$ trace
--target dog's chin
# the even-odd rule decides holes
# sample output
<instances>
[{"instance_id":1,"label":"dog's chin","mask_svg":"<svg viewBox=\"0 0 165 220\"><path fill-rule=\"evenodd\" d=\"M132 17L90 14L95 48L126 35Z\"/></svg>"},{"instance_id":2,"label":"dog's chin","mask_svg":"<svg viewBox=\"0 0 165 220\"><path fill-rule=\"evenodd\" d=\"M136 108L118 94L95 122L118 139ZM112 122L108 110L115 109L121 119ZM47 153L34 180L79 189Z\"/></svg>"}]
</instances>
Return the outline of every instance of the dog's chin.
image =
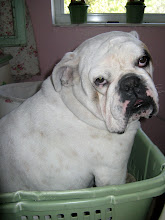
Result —
<instances>
[{"instance_id":1,"label":"dog's chin","mask_svg":"<svg viewBox=\"0 0 165 220\"><path fill-rule=\"evenodd\" d=\"M151 118L152 116L157 114L158 110L157 106L153 99L154 98L149 97L148 98L143 100L144 99L138 99L133 102L130 102L128 106L127 105L126 114L126 118L129 118L129 122L131 119L132 121L136 120L140 120L142 118Z\"/></svg>"},{"instance_id":2,"label":"dog's chin","mask_svg":"<svg viewBox=\"0 0 165 220\"><path fill-rule=\"evenodd\" d=\"M112 125L111 123L111 125L107 125L107 129L108 129L110 133L122 134L125 133L128 122L129 121L123 118L122 120L118 121Z\"/></svg>"}]
</instances>

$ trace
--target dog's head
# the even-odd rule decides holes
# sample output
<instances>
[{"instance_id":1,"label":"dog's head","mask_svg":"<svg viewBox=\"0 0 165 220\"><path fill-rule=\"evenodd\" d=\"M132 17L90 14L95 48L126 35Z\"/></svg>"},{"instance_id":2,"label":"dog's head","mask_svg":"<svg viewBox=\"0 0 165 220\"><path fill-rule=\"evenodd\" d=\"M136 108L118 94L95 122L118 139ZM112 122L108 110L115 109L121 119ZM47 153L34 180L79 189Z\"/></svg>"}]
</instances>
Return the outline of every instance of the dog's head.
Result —
<instances>
[{"instance_id":1,"label":"dog's head","mask_svg":"<svg viewBox=\"0 0 165 220\"><path fill-rule=\"evenodd\" d=\"M66 54L59 64L54 69L52 76L55 89L59 92L61 91L62 87L72 87L72 91L74 95L79 101L84 106L98 118L105 122L106 126L110 132L120 133L124 132L128 124L141 118L148 118L154 115L158 112L158 95L152 79L153 72L152 59L146 46L140 41L136 32L124 33L126 32L109 32L97 36L86 41L79 46L74 52Z\"/></svg>"}]
</instances>

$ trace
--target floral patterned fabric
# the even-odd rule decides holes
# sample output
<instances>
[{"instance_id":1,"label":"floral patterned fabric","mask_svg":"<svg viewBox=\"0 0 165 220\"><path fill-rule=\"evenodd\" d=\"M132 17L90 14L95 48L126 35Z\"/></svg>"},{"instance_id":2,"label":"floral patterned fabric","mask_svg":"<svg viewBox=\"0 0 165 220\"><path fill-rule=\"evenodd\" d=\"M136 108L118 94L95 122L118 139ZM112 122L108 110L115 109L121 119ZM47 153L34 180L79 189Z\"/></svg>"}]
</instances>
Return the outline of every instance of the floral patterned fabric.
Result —
<instances>
[{"instance_id":1,"label":"floral patterned fabric","mask_svg":"<svg viewBox=\"0 0 165 220\"><path fill-rule=\"evenodd\" d=\"M13 57L10 62L11 68L11 73L15 81L19 81L24 80L30 78L35 75L39 75L40 70L39 69L39 64L38 60L37 53L36 45L34 37L32 25L29 12L28 11L27 6L26 9L26 20L27 40L27 44L26 46L18 47L6 47L0 50L5 54L11 54ZM13 35L13 30L12 13L10 0L0 0L0 35Z\"/></svg>"},{"instance_id":2,"label":"floral patterned fabric","mask_svg":"<svg viewBox=\"0 0 165 220\"><path fill-rule=\"evenodd\" d=\"M11 1L9 0L3 1L5 0L0 0L0 36L4 36L7 35L11 36L14 35L14 31L13 24L12 14Z\"/></svg>"}]
</instances>

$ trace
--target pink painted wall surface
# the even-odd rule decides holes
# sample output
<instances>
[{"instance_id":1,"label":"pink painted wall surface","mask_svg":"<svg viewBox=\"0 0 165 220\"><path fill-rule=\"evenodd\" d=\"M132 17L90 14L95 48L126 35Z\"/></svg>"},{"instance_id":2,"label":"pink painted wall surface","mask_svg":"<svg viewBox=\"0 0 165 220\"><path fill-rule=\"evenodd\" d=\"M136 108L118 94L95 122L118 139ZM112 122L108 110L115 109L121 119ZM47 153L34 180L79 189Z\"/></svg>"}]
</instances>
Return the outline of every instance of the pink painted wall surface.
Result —
<instances>
[{"instance_id":1,"label":"pink painted wall surface","mask_svg":"<svg viewBox=\"0 0 165 220\"><path fill-rule=\"evenodd\" d=\"M56 27L52 25L51 10L51 1L41 0L26 0L27 5L28 5L33 25L36 42L37 44L38 54L40 65L41 75L35 77L31 79L31 81L42 80L51 74L52 69L57 62L62 58L65 53L69 51L73 51L77 46L85 40L96 35L104 32L113 31L127 31L136 30L139 34L141 39L148 47L153 58L155 71L154 74L154 81L157 87L159 92L160 102L160 111L159 116L165 118L165 54L165 26L142 27L134 26L130 27L100 26L96 27L96 26L84 27L80 26L72 27ZM142 123L142 128L154 143L165 153L165 121L159 119L155 117Z\"/></svg>"}]
</instances>

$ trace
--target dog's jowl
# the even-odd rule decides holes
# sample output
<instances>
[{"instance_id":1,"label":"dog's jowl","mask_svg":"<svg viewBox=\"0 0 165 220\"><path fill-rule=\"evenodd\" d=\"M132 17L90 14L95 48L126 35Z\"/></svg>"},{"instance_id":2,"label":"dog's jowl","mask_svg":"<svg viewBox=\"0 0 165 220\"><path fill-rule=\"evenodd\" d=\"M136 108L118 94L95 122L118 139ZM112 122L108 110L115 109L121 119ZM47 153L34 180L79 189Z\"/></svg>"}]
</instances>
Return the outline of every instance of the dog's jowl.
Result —
<instances>
[{"instance_id":1,"label":"dog's jowl","mask_svg":"<svg viewBox=\"0 0 165 220\"><path fill-rule=\"evenodd\" d=\"M94 186L92 185L101 186L119 184L125 184L127 165L136 132L140 125L139 118L148 118L158 113L158 95L152 79L153 69L151 56L146 46L140 41L137 32L132 32L128 33L122 32L107 32L83 42L75 51L66 53L62 59L55 67L51 76L44 81L40 90L32 97L26 100L23 104L0 120L0 192L11 192L19 190L56 190L79 189Z\"/></svg>"}]
</instances>

